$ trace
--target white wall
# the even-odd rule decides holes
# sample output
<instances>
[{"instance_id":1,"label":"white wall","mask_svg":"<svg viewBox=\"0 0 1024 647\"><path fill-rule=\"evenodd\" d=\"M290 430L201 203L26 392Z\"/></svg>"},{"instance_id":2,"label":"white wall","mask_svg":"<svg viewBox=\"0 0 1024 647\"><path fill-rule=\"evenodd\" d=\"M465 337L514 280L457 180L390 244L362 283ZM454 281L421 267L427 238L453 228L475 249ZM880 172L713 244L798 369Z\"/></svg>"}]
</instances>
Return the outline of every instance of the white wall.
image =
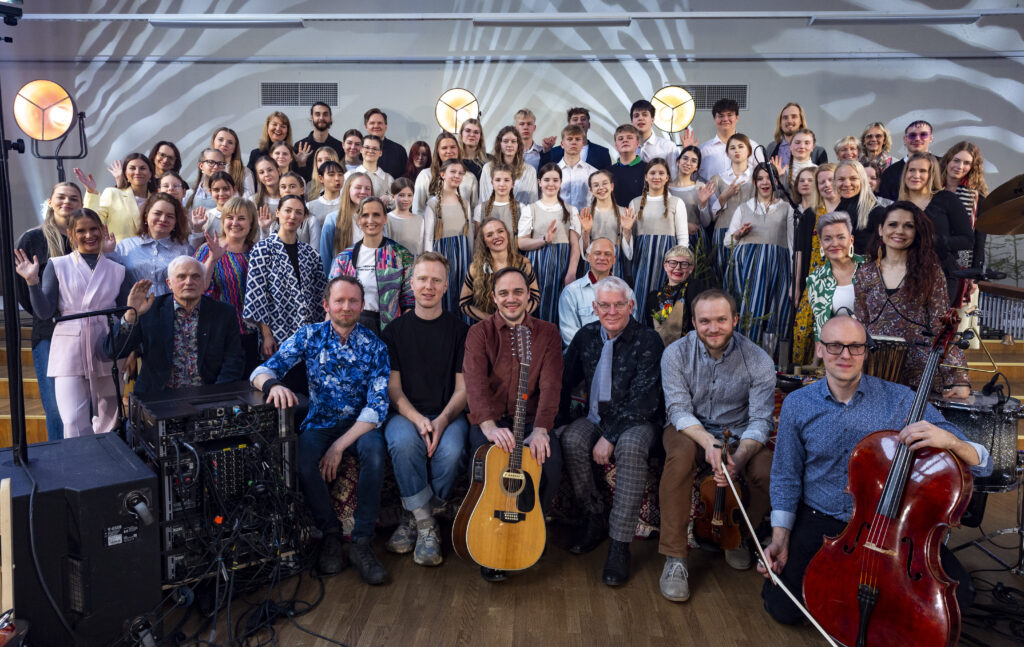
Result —
<instances>
[{"instance_id":1,"label":"white wall","mask_svg":"<svg viewBox=\"0 0 1024 647\"><path fill-rule=\"evenodd\" d=\"M807 20L635 20L626 28L483 28L464 21L379 20L354 22L307 22L305 29L162 29L140 22L100 21L101 13L190 11L261 12L287 7L291 16L321 11L319 2L241 2L189 3L67 0L48 4L45 10L93 14L88 21L49 20L29 15L17 28L3 28L16 44L2 46L3 112L9 138L19 135L9 109L17 88L34 78L50 78L70 89L85 112L91 154L79 164L109 185L105 164L134 150L146 152L157 139L174 139L182 151L191 182L198 153L218 125L229 124L239 132L245 152L254 147L268 108L258 106L260 81L339 81L341 98L334 112L334 135L362 125L361 112L375 104L390 114L389 137L407 145L416 139L432 141L438 130L433 118L433 104L444 89L457 85L471 89L481 101L487 144L518 108L529 105L539 117L539 135L557 133L569 105L586 105L592 110L592 139L607 144L616 125L628 121L628 105L670 83L748 84L751 109L741 115L739 129L764 143L770 141L779 108L790 99L802 103L821 144L829 148L841 135L858 134L869 121L886 122L898 140L908 121L922 117L935 125L933 152L940 154L961 138L977 142L986 157L989 185L994 186L1023 171L1024 123L1019 106L1024 105L1022 16L985 17L975 25L807 27ZM12 159L12 193L16 233L31 226L56 177L55 166L26 154ZM437 11L580 11L645 13L680 9L641 0L616 4L536 0L532 2L455 2ZM784 2L778 9L921 10L929 7L916 1L874 1L833 3ZM285 108L300 136L309 131L308 108ZM699 111L693 125L702 140L715 135L710 113ZM996 2L965 2L957 9L982 10L1000 6ZM719 3L689 2L684 10L720 10ZM423 11L417 2L386 10ZM362 3L357 11L377 10Z\"/></svg>"}]
</instances>

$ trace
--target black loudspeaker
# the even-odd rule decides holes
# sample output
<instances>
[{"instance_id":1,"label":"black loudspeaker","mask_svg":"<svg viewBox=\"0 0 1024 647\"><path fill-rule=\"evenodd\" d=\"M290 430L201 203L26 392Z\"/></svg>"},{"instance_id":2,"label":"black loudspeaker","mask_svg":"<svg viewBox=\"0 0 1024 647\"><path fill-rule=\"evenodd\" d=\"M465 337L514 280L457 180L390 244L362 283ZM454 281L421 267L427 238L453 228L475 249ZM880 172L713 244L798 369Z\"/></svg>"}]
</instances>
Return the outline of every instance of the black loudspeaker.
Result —
<instances>
[{"instance_id":1,"label":"black loudspeaker","mask_svg":"<svg viewBox=\"0 0 1024 647\"><path fill-rule=\"evenodd\" d=\"M40 585L30 549L29 512L32 483L21 467L13 464L12 450L0 450L0 478L11 478L14 554L14 587L17 616L30 621L29 643L36 647L104 647L128 632L137 633L152 620L147 614L156 611L161 599L159 548L159 529L154 517L157 483L155 474L114 434L101 434L30 446L28 467L36 484L32 513L37 554L42 575L57 605L78 639L71 639Z\"/></svg>"}]
</instances>

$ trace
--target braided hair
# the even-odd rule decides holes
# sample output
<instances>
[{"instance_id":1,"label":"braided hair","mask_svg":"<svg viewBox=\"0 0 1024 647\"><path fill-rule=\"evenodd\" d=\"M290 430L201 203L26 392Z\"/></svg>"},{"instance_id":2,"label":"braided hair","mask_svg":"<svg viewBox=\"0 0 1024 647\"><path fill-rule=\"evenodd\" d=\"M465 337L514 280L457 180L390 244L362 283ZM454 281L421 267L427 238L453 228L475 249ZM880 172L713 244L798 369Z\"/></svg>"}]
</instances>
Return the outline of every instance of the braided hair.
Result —
<instances>
[{"instance_id":1,"label":"braided hair","mask_svg":"<svg viewBox=\"0 0 1024 647\"><path fill-rule=\"evenodd\" d=\"M518 224L519 212L518 203L514 195L514 190L510 190L509 195L509 204L512 217L513 237L513 242L518 236ZM512 167L500 161L494 161L490 168L490 175L493 184L494 175L498 172L508 172L515 181L515 173ZM481 221L485 220L489 218L496 199L496 192L492 190L491 194L486 203L482 214Z\"/></svg>"},{"instance_id":2,"label":"braided hair","mask_svg":"<svg viewBox=\"0 0 1024 647\"><path fill-rule=\"evenodd\" d=\"M445 140L451 140L455 142L458 150L457 159L461 160L462 156L462 149L458 138L453 134L446 132L442 132L435 140L431 159L430 170L430 181L428 189L429 194L436 195L440 192L442 164L439 155L439 150L441 142Z\"/></svg>"},{"instance_id":3,"label":"braided hair","mask_svg":"<svg viewBox=\"0 0 1024 647\"><path fill-rule=\"evenodd\" d=\"M610 182L612 186L609 197L612 204L615 218L617 235L621 235L620 208L615 199L614 192L614 176L609 170L599 170L591 174L588 178L588 188L592 181L596 176L601 175L605 176ZM597 203L597 199L592 190L591 191L592 200L591 198L590 209L592 214L596 213Z\"/></svg>"},{"instance_id":4,"label":"braided hair","mask_svg":"<svg viewBox=\"0 0 1024 647\"><path fill-rule=\"evenodd\" d=\"M645 178L641 197L641 201L637 213L636 218L638 222L642 220L644 210L649 192L649 187L646 176L654 166L662 166L670 177L669 165L664 158L654 158L648 162L645 170ZM662 191L662 196L664 199L665 209L663 217L668 219L670 215L670 194L667 181Z\"/></svg>"},{"instance_id":5,"label":"braided hair","mask_svg":"<svg viewBox=\"0 0 1024 647\"><path fill-rule=\"evenodd\" d=\"M444 182L441 178L446 170L456 165L465 169L463 162L459 159L448 159L440 167L438 177L439 181L434 197L436 202L435 223L433 236L435 241L441 238L443 227L442 201L443 195ZM470 219L470 215L466 203L458 193L459 187L450 187L455 194L459 205L461 208L465 219L462 231L463 236L468 235Z\"/></svg>"},{"instance_id":6,"label":"braided hair","mask_svg":"<svg viewBox=\"0 0 1024 647\"><path fill-rule=\"evenodd\" d=\"M555 172L559 174L560 180L562 176L562 169L558 164L549 162L541 167L538 172L538 182L549 172ZM563 215L563 223L568 226L570 219L570 212L559 192L557 199L561 207Z\"/></svg>"}]
</instances>

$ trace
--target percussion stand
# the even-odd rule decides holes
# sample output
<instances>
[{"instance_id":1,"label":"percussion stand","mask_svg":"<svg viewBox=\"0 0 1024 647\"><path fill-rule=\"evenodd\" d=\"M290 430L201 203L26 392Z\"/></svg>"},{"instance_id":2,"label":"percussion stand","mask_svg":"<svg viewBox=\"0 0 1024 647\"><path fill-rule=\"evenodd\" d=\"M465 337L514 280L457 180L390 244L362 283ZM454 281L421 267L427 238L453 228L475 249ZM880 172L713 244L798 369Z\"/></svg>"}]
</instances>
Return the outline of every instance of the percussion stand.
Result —
<instances>
[{"instance_id":1,"label":"percussion stand","mask_svg":"<svg viewBox=\"0 0 1024 647\"><path fill-rule=\"evenodd\" d=\"M977 548L1015 575L1024 577L1024 488L1024 484L1021 484L1021 473L1024 468L1024 450L1019 450L1017 460L1017 480L1015 487L1018 491L1017 495L1016 526L991 532L983 536L955 547L952 553L972 546ZM1011 565L995 554L984 545L985 542L996 537L1015 533L1017 537L1016 545L1018 553L1017 563ZM1012 491L1013 487L1008 487L1005 491Z\"/></svg>"}]
</instances>

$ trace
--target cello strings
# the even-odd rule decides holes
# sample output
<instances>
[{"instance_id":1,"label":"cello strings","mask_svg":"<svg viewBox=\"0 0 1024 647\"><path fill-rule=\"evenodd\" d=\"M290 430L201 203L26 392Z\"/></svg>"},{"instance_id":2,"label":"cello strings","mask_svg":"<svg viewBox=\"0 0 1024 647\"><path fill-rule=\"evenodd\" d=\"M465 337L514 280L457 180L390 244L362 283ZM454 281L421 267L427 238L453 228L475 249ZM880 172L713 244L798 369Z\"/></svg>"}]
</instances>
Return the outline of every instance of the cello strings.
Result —
<instances>
[{"instance_id":1,"label":"cello strings","mask_svg":"<svg viewBox=\"0 0 1024 647\"><path fill-rule=\"evenodd\" d=\"M768 567L769 561L761 546L746 510L742 503L739 493L727 469L723 469L729 486L736 500L752 539L754 545L773 583L781 588L790 599L820 633L831 647L839 647L799 600L793 594L774 571Z\"/></svg>"}]
</instances>

